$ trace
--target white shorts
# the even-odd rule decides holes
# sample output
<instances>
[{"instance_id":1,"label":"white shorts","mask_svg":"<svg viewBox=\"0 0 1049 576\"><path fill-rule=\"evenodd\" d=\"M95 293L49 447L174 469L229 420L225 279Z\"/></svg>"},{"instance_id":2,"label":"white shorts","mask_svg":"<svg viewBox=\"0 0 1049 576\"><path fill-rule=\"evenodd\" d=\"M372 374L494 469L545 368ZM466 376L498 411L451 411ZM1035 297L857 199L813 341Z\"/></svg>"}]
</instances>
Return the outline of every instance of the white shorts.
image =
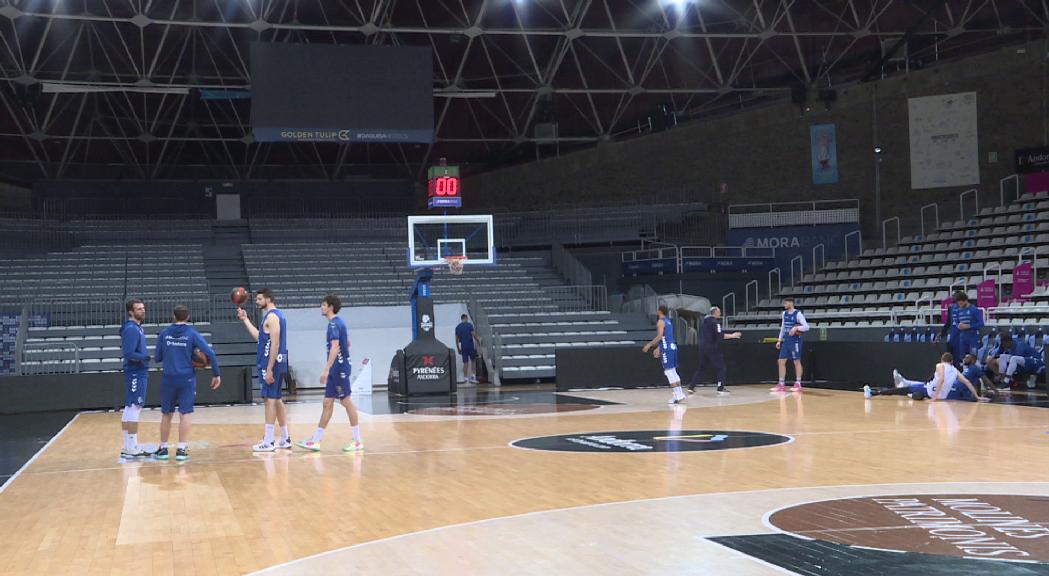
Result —
<instances>
[{"instance_id":1,"label":"white shorts","mask_svg":"<svg viewBox=\"0 0 1049 576\"><path fill-rule=\"evenodd\" d=\"M672 368L670 369L664 370L664 374L668 380L668 382L672 384L676 382L680 382L681 379L677 372L676 368Z\"/></svg>"}]
</instances>

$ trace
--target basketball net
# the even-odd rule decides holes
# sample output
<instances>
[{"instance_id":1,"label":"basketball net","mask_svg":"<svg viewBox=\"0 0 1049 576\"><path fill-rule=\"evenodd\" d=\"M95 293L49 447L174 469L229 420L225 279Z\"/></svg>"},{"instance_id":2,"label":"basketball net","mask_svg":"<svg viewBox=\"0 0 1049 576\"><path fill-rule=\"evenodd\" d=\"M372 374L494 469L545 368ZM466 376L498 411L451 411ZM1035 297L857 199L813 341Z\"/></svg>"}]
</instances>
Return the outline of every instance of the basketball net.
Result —
<instances>
[{"instance_id":1,"label":"basketball net","mask_svg":"<svg viewBox=\"0 0 1049 576\"><path fill-rule=\"evenodd\" d=\"M449 272L453 275L459 275L463 274L465 263L468 257L462 256L448 256L444 258Z\"/></svg>"}]
</instances>

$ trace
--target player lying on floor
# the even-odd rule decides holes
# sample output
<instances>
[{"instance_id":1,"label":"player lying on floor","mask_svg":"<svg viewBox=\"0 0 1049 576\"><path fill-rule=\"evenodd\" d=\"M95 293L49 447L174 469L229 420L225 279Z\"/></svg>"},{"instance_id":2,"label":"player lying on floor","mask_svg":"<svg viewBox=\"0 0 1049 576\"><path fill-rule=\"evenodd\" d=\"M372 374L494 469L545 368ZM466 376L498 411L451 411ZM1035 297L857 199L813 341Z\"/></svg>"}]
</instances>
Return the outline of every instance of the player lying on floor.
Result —
<instances>
[{"instance_id":1,"label":"player lying on floor","mask_svg":"<svg viewBox=\"0 0 1049 576\"><path fill-rule=\"evenodd\" d=\"M940 361L935 367L933 379L925 383L906 379L901 376L898 371L893 370L893 377L896 387L885 389L873 389L869 386L864 386L864 397L869 398L880 395L908 395L915 400L922 400L927 398L931 401L953 400L984 401L990 401L990 398L981 397L970 380L953 365L954 359L953 354L946 353L941 356ZM959 388L958 383L964 385Z\"/></svg>"}]
</instances>

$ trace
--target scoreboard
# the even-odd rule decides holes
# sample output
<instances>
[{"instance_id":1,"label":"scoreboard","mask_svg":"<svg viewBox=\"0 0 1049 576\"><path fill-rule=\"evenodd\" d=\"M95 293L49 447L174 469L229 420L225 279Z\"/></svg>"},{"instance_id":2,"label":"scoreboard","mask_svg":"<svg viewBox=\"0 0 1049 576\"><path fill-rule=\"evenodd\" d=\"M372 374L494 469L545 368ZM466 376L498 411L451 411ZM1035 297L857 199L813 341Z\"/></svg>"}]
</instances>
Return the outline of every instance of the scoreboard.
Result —
<instances>
[{"instance_id":1,"label":"scoreboard","mask_svg":"<svg viewBox=\"0 0 1049 576\"><path fill-rule=\"evenodd\" d=\"M462 204L459 166L452 166L442 165L429 167L427 184L428 196L428 205L429 209L438 208L461 208Z\"/></svg>"}]
</instances>

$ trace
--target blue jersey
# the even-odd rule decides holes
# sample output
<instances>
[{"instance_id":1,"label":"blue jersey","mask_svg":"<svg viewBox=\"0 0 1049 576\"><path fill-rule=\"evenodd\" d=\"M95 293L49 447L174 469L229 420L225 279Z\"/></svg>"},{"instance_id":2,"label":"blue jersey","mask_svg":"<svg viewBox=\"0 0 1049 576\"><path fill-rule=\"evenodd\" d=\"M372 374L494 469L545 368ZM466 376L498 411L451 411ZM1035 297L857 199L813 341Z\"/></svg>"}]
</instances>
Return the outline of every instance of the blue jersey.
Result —
<instances>
[{"instance_id":1,"label":"blue jersey","mask_svg":"<svg viewBox=\"0 0 1049 576\"><path fill-rule=\"evenodd\" d=\"M150 358L144 333L140 325L136 321L127 320L120 330L123 365L124 373L139 373L147 370Z\"/></svg>"},{"instance_id":2,"label":"blue jersey","mask_svg":"<svg viewBox=\"0 0 1049 576\"><path fill-rule=\"evenodd\" d=\"M782 341L789 338L794 339L801 339L801 334L794 336L790 336L790 330L797 326L802 331L808 330L808 324L800 310L795 309L790 311L784 311L782 315L781 331L779 337Z\"/></svg>"},{"instance_id":3,"label":"blue jersey","mask_svg":"<svg viewBox=\"0 0 1049 576\"><path fill-rule=\"evenodd\" d=\"M282 312L278 309L274 309L265 314L260 326L256 360L258 368L264 369L268 366L271 349L271 335L265 331L265 324L270 314L278 317L280 334L279 339L279 348L276 352L277 354L274 365L275 370L279 371L286 368L288 356L287 349L287 333L286 320Z\"/></svg>"},{"instance_id":4,"label":"blue jersey","mask_svg":"<svg viewBox=\"0 0 1049 576\"><path fill-rule=\"evenodd\" d=\"M462 322L456 327L455 332L456 339L459 343L462 349L472 350L475 344L473 339L474 327L471 322Z\"/></svg>"},{"instance_id":5,"label":"blue jersey","mask_svg":"<svg viewBox=\"0 0 1049 576\"><path fill-rule=\"evenodd\" d=\"M326 339L326 350L329 355L333 342L338 342L339 348L339 352L334 363L330 371L331 374L342 373L350 373L351 362L349 354L349 346L348 331L344 322L339 316L332 318L328 325Z\"/></svg>"},{"instance_id":6,"label":"blue jersey","mask_svg":"<svg viewBox=\"0 0 1049 576\"><path fill-rule=\"evenodd\" d=\"M985 372L983 367L979 362L965 366L963 373L962 373L965 378L975 385L984 374Z\"/></svg>"},{"instance_id":7,"label":"blue jersey","mask_svg":"<svg viewBox=\"0 0 1049 576\"><path fill-rule=\"evenodd\" d=\"M677 367L677 352L678 348L675 337L673 325L669 318L663 318L663 336L660 341L660 345L661 359L664 369L671 369Z\"/></svg>"},{"instance_id":8,"label":"blue jersey","mask_svg":"<svg viewBox=\"0 0 1049 576\"><path fill-rule=\"evenodd\" d=\"M189 325L176 323L163 330L158 337L155 354L156 361L163 364L163 374L165 378L181 376L191 376L196 373L192 363L194 349L199 349L206 355L211 364L212 373L215 377L220 375L219 367L215 353L199 332Z\"/></svg>"}]
</instances>

